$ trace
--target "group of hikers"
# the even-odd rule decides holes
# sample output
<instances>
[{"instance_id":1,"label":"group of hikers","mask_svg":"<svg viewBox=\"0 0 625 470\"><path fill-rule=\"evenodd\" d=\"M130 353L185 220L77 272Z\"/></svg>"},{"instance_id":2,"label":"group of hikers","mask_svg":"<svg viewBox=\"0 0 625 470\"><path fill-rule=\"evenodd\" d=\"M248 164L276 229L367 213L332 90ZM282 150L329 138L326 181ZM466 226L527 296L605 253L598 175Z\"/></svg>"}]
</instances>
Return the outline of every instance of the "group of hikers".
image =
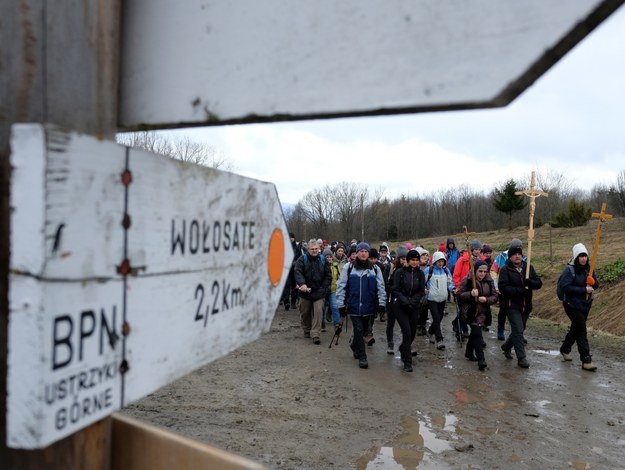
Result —
<instances>
[{"instance_id":1,"label":"group of hikers","mask_svg":"<svg viewBox=\"0 0 625 470\"><path fill-rule=\"evenodd\" d=\"M390 252L388 243L381 244L377 250L365 242L353 240L349 245L317 239L297 243L294 234L289 233L295 257L282 299L285 309L299 305L301 325L305 338L311 338L314 344L320 344L320 332L326 331L326 322L333 325L336 338L341 333L347 317L352 325L351 349L361 369L368 369L367 346L374 345L373 325L375 320L386 323L387 353L395 355L394 324L400 325L401 341L398 348L405 372L413 372L413 359L418 353L411 348L416 336L427 336L437 350L446 349L441 324L447 303L455 303L457 315L452 324L457 341L466 341L465 357L482 371L486 369L483 332L488 331L492 323L491 305L500 304L497 319L497 339L503 341L501 348L505 358L512 359L514 350L519 368L528 368L524 333L532 308L532 292L542 287L542 281L524 255L521 240L513 239L508 248L493 258L493 248L474 239L463 250L458 249L453 238L449 238L432 254L422 246L407 243ZM558 282L558 295L571 324L560 348L563 360L572 361L572 348L576 343L583 370L595 371L587 337L586 321L592 304L592 293L598 286L596 275L590 273L589 253L581 242L572 247L572 259L562 273ZM506 319L510 326L510 335L505 335Z\"/></svg>"}]
</instances>

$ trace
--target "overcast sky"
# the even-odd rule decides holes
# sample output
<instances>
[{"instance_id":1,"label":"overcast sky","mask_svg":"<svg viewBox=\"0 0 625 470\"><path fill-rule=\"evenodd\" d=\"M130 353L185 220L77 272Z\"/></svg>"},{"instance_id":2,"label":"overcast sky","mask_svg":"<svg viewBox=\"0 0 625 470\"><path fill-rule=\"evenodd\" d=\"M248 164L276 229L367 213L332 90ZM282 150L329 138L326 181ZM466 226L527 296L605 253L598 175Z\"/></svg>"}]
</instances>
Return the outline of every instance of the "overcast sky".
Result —
<instances>
[{"instance_id":1,"label":"overcast sky","mask_svg":"<svg viewBox=\"0 0 625 470\"><path fill-rule=\"evenodd\" d=\"M625 7L616 12L506 108L363 118L356 118L215 127L172 131L213 146L233 163L236 173L275 183L282 203L296 203L309 191L320 186L346 181L384 188L387 196L426 194L464 184L479 190L489 190L511 177L521 180L532 172L563 171L576 188L587 189L598 183L613 184L618 172L625 169Z\"/></svg>"}]
</instances>

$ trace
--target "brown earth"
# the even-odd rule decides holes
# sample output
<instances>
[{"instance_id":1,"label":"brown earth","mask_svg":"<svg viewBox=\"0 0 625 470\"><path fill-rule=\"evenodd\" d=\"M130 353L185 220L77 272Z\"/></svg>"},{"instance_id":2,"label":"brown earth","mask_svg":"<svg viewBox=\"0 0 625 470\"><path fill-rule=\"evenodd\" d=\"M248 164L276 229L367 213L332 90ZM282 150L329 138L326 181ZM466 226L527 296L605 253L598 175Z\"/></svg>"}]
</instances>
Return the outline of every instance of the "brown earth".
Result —
<instances>
[{"instance_id":1,"label":"brown earth","mask_svg":"<svg viewBox=\"0 0 625 470\"><path fill-rule=\"evenodd\" d=\"M443 321L446 349L438 352L424 337L417 337L413 348L419 352L414 373L403 373L398 355L386 354L385 323L375 322L376 344L368 348L370 369L359 370L347 343L349 329L332 348L328 348L332 332L322 333L322 345L314 345L302 335L297 311L278 309L270 333L221 359L194 372L125 409L125 413L262 463L273 469L386 469L433 468L478 469L541 468L608 469L625 468L625 341L620 335L624 334L622 282L598 290L590 321L593 327L589 335L592 352L599 369L596 373L581 371L579 356L571 362L563 362L557 350L568 326L557 322L563 318L555 298L555 280L568 258L572 245L580 241L592 249L595 223L579 229L552 230L553 262L549 258L549 227L537 229L533 260L546 285L536 296L536 314L551 320L531 318L527 329L529 369L517 368L516 361L504 359L493 331L485 334L488 368L484 373L464 358L464 344L457 343L450 330L455 304L448 304L449 313ZM623 219L605 224L598 266L620 257L625 243ZM479 239L501 250L514 236L523 239L523 229L479 234ZM428 248L438 247L439 239L419 240ZM395 343L399 343L399 327L395 327Z\"/></svg>"}]
</instances>

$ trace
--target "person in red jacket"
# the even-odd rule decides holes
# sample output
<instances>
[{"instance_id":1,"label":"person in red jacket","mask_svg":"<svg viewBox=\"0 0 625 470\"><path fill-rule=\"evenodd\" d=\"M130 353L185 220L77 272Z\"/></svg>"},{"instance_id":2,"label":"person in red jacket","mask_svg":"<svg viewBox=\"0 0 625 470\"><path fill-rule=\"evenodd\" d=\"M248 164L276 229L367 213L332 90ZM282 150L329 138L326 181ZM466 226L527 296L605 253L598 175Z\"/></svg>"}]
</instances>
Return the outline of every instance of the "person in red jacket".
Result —
<instances>
[{"instance_id":1,"label":"person in red jacket","mask_svg":"<svg viewBox=\"0 0 625 470\"><path fill-rule=\"evenodd\" d=\"M461 282L467 275L470 269L469 256L468 252L465 251L456 264L453 273L453 281L455 286L460 286ZM481 254L481 250L482 246L479 240L476 239L471 241L469 247L471 251L471 255L473 258L473 263L484 258Z\"/></svg>"}]
</instances>

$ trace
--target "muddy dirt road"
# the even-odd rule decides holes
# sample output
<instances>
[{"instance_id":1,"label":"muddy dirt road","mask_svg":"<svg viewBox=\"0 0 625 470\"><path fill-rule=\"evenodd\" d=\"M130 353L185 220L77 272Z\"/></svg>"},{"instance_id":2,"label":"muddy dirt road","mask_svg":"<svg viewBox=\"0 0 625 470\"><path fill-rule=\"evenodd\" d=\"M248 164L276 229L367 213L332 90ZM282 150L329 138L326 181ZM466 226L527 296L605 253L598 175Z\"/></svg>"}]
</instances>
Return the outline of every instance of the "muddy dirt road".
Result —
<instances>
[{"instance_id":1,"label":"muddy dirt road","mask_svg":"<svg viewBox=\"0 0 625 470\"><path fill-rule=\"evenodd\" d=\"M482 372L464 358L464 348L451 336L451 314L443 319L446 349L440 352L422 336L414 340L418 355L414 373L403 373L399 357L386 354L385 323L375 322L376 343L368 348L369 370L360 370L348 347L347 336L342 335L338 346L328 347L332 332L323 333L321 346L303 337L297 312L279 309L270 333L214 363L200 369L124 410L127 414L246 457L276 469L446 469L546 468L553 469L625 469L625 340L591 332L590 342L597 373L583 371L576 353L573 362L562 362L558 349L566 327L531 319L527 330L529 370L518 368L515 360L505 360L494 332L486 333L488 370ZM399 327L395 327L396 345L399 341Z\"/></svg>"}]
</instances>

